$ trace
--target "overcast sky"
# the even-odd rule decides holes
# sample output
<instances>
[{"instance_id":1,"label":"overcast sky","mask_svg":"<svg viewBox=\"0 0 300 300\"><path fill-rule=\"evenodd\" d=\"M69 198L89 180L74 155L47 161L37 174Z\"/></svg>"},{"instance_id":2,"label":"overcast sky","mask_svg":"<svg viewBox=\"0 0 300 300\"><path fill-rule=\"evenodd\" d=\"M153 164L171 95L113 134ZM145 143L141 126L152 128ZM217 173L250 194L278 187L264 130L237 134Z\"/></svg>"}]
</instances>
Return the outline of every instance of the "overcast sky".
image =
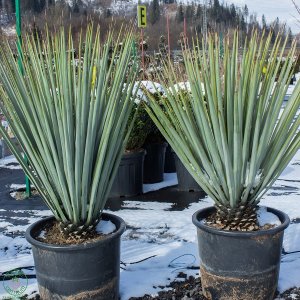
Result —
<instances>
[{"instance_id":1,"label":"overcast sky","mask_svg":"<svg viewBox=\"0 0 300 300\"><path fill-rule=\"evenodd\" d=\"M291 28L294 34L300 32L300 23L297 24L295 17L297 17L300 21L300 16L298 15L294 6L291 0L228 0L224 2L230 3L234 3L239 6L243 7L246 3L249 9L249 12L256 12L258 21L261 22L261 17L264 13L268 22L273 21L278 16L282 22L286 22ZM295 0L299 7L300 7L300 0Z\"/></svg>"}]
</instances>

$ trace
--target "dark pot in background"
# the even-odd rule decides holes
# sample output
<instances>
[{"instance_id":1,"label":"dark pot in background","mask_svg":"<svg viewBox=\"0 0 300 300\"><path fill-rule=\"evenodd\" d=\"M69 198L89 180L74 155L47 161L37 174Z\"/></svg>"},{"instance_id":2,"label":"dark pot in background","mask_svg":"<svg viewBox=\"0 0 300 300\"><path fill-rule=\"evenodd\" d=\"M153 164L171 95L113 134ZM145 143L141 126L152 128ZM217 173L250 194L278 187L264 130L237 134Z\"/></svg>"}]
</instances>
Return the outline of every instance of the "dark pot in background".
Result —
<instances>
[{"instance_id":1,"label":"dark pot in background","mask_svg":"<svg viewBox=\"0 0 300 300\"><path fill-rule=\"evenodd\" d=\"M167 173L175 173L176 171L175 159L174 158L173 151L170 145L168 145L166 149L165 157L165 161L164 172Z\"/></svg>"},{"instance_id":2,"label":"dark pot in background","mask_svg":"<svg viewBox=\"0 0 300 300\"><path fill-rule=\"evenodd\" d=\"M296 78L295 74L294 74L290 81L290 85L291 85L295 84L293 83L296 82Z\"/></svg>"},{"instance_id":3,"label":"dark pot in background","mask_svg":"<svg viewBox=\"0 0 300 300\"><path fill-rule=\"evenodd\" d=\"M288 226L290 221L288 216L282 212L271 208L267 208L268 211L276 215L282 223L281 225L268 230L264 230L252 232L239 232L219 230L208 226L200 221L210 216L215 210L214 206L197 211L193 216L193 223L197 226L198 243L200 259L200 266L201 280L204 296L212 300L251 300L255 299L260 300L272 300L276 291L278 279L284 230Z\"/></svg>"},{"instance_id":4,"label":"dark pot in background","mask_svg":"<svg viewBox=\"0 0 300 300\"><path fill-rule=\"evenodd\" d=\"M35 265L36 273L41 299L57 299L66 300L70 299L117 300L119 296L120 260L120 239L121 235L125 230L125 222L119 217L110 214L102 213L102 220L109 220L116 225L117 230L103 239L93 242L77 245L54 245L41 242L35 239L39 234L44 224L53 221L54 217L45 218L35 223L28 228L26 232L26 239L32 245L32 249Z\"/></svg>"},{"instance_id":5,"label":"dark pot in background","mask_svg":"<svg viewBox=\"0 0 300 300\"><path fill-rule=\"evenodd\" d=\"M163 181L164 179L163 175L164 175L165 154L167 145L167 143L154 143L152 144L143 145L145 146L142 148L145 148L147 154L146 154L144 162L144 183L155 183Z\"/></svg>"},{"instance_id":6,"label":"dark pot in background","mask_svg":"<svg viewBox=\"0 0 300 300\"><path fill-rule=\"evenodd\" d=\"M1 141L2 147L0 144L0 157L4 158L8 156L12 155L12 154L9 148L4 140ZM22 152L23 150L21 148L21 147L16 137L12 137L14 138L11 138L11 142L15 144Z\"/></svg>"},{"instance_id":7,"label":"dark pot in background","mask_svg":"<svg viewBox=\"0 0 300 300\"><path fill-rule=\"evenodd\" d=\"M178 157L174 151L173 153L175 161L176 168L178 181L178 190L183 191L202 191L201 187L199 185L195 180L190 174Z\"/></svg>"},{"instance_id":8,"label":"dark pot in background","mask_svg":"<svg viewBox=\"0 0 300 300\"><path fill-rule=\"evenodd\" d=\"M119 168L117 173L110 193L110 197L117 197L134 196L143 193L143 176L144 158L146 153L144 149L136 152L129 152L124 154L121 160Z\"/></svg>"}]
</instances>

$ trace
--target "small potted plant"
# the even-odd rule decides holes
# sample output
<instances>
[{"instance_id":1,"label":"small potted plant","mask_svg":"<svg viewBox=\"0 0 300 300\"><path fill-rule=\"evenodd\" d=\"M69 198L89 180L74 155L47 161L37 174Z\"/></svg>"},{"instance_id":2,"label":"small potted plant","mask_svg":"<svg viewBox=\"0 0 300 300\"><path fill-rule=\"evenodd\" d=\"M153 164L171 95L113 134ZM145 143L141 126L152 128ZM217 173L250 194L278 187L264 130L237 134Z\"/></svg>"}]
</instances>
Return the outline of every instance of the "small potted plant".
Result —
<instances>
[{"instance_id":1,"label":"small potted plant","mask_svg":"<svg viewBox=\"0 0 300 300\"><path fill-rule=\"evenodd\" d=\"M134 109L131 114L129 120L128 124L133 124L132 129L128 126L127 129L130 129L130 133L126 147L125 153L123 155L110 193L110 197L121 197L138 195L143 193L143 175L144 159L146 152L142 147L144 143L147 136L147 132L145 126L145 119L147 116L145 110L140 106Z\"/></svg>"},{"instance_id":2,"label":"small potted plant","mask_svg":"<svg viewBox=\"0 0 300 300\"><path fill-rule=\"evenodd\" d=\"M31 35L24 39L20 54L27 52L21 62L17 63L8 44L0 45L0 92L1 98L0 107L28 158L29 164L24 163L22 154L12 142L4 128L0 125L0 133L47 205L54 215L41 220L28 227L26 238L32 246L39 292L42 299L110 299L117 300L119 296L120 254L120 237L125 229L125 223L121 218L103 212L105 204L127 142L126 126L133 107L132 91L136 76L136 71L130 67L132 38L131 31L121 33L118 38L109 32L104 45L100 41L100 30L94 31L92 26L88 26L85 36L80 36L79 47L85 42L84 54L79 50L79 56L83 59L78 61L74 58L73 43L71 32L66 35L63 28L53 35L46 31L46 39L41 43ZM119 40L122 34L123 38L122 50L114 48L112 54L109 53L112 40ZM128 88L127 92L122 91L125 83Z\"/></svg>"},{"instance_id":3,"label":"small potted plant","mask_svg":"<svg viewBox=\"0 0 300 300\"><path fill-rule=\"evenodd\" d=\"M227 37L224 44L224 56L219 55L220 41L217 35L208 37L206 46L190 49L184 49L183 53L186 70L192 93L191 101L167 91L167 97L158 102L152 98L146 110L185 166L202 188L214 202L214 206L196 212L193 217L193 221L197 228L202 287L205 296L209 299L227 300L238 299L273 299L277 287L284 229L289 225L289 217L282 212L269 208L265 209L277 222L263 226L259 219L262 209L258 205L262 197L286 167L300 147L300 116L296 114L300 105L300 81L296 86L286 106L282 106L292 75L296 45L295 40L290 50L285 52L286 43L279 35L271 45L272 35L260 36L254 31L252 37L246 41L241 54L238 34L231 40ZM171 65L166 65L163 78L167 87L178 82ZM283 54L286 58L276 84L276 79ZM205 90L205 98L201 86L202 82Z\"/></svg>"}]
</instances>

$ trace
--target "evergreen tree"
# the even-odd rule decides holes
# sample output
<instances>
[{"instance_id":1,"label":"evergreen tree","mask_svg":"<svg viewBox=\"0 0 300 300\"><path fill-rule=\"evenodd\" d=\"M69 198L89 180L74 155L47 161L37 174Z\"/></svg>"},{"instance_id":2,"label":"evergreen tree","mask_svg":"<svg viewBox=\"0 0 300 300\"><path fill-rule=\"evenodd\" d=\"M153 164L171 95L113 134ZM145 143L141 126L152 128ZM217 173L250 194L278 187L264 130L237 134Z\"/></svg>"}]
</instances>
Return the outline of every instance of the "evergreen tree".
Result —
<instances>
[{"instance_id":1,"label":"evergreen tree","mask_svg":"<svg viewBox=\"0 0 300 300\"><path fill-rule=\"evenodd\" d=\"M105 16L107 18L111 17L112 15L111 10L110 9L106 9Z\"/></svg>"},{"instance_id":2,"label":"evergreen tree","mask_svg":"<svg viewBox=\"0 0 300 300\"><path fill-rule=\"evenodd\" d=\"M288 44L291 45L293 41L293 36L292 31L290 27L289 26L287 31L288 39Z\"/></svg>"},{"instance_id":3,"label":"evergreen tree","mask_svg":"<svg viewBox=\"0 0 300 300\"><path fill-rule=\"evenodd\" d=\"M231 4L230 9L230 13L233 26L236 26L237 16L237 14L236 9L234 4Z\"/></svg>"},{"instance_id":4,"label":"evergreen tree","mask_svg":"<svg viewBox=\"0 0 300 300\"><path fill-rule=\"evenodd\" d=\"M196 12L196 18L201 18L202 16L202 8L200 4L198 4Z\"/></svg>"},{"instance_id":5,"label":"evergreen tree","mask_svg":"<svg viewBox=\"0 0 300 300\"><path fill-rule=\"evenodd\" d=\"M181 3L178 7L176 15L176 18L177 22L181 23L182 21L183 23L184 17L184 13L182 4Z\"/></svg>"},{"instance_id":6,"label":"evergreen tree","mask_svg":"<svg viewBox=\"0 0 300 300\"><path fill-rule=\"evenodd\" d=\"M37 13L41 13L44 9L46 4L46 1L44 0L35 0L33 3L33 11Z\"/></svg>"},{"instance_id":7,"label":"evergreen tree","mask_svg":"<svg viewBox=\"0 0 300 300\"><path fill-rule=\"evenodd\" d=\"M246 24L245 19L243 15L241 15L240 22L240 28L242 31L246 31Z\"/></svg>"},{"instance_id":8,"label":"evergreen tree","mask_svg":"<svg viewBox=\"0 0 300 300\"><path fill-rule=\"evenodd\" d=\"M266 28L267 27L265 15L263 13L262 18L262 28Z\"/></svg>"},{"instance_id":9,"label":"evergreen tree","mask_svg":"<svg viewBox=\"0 0 300 300\"><path fill-rule=\"evenodd\" d=\"M273 25L273 29L274 33L272 42L276 41L275 40L275 38L280 31L281 30L280 26L280 22L278 17L274 20Z\"/></svg>"},{"instance_id":10,"label":"evergreen tree","mask_svg":"<svg viewBox=\"0 0 300 300\"><path fill-rule=\"evenodd\" d=\"M12 9L12 13L15 13L16 12L15 1L16 0L12 0L11 3Z\"/></svg>"},{"instance_id":11,"label":"evergreen tree","mask_svg":"<svg viewBox=\"0 0 300 300\"><path fill-rule=\"evenodd\" d=\"M212 9L212 14L216 21L217 22L221 21L220 20L220 5L219 0L214 0L214 3Z\"/></svg>"},{"instance_id":12,"label":"evergreen tree","mask_svg":"<svg viewBox=\"0 0 300 300\"><path fill-rule=\"evenodd\" d=\"M247 23L247 19L249 14L249 10L247 5L245 5L243 9L243 14L246 21Z\"/></svg>"},{"instance_id":13,"label":"evergreen tree","mask_svg":"<svg viewBox=\"0 0 300 300\"><path fill-rule=\"evenodd\" d=\"M192 5L188 5L186 8L185 12L185 16L187 20L192 20L194 16L194 12L193 7Z\"/></svg>"},{"instance_id":14,"label":"evergreen tree","mask_svg":"<svg viewBox=\"0 0 300 300\"><path fill-rule=\"evenodd\" d=\"M160 18L160 10L159 1L157 0L153 0L151 4L150 3L150 8L149 19L152 25L157 22Z\"/></svg>"},{"instance_id":15,"label":"evergreen tree","mask_svg":"<svg viewBox=\"0 0 300 300\"><path fill-rule=\"evenodd\" d=\"M73 10L72 8L73 12L73 13L77 13L75 14L80 13L80 9L78 1L74 1L76 2L73 4Z\"/></svg>"}]
</instances>

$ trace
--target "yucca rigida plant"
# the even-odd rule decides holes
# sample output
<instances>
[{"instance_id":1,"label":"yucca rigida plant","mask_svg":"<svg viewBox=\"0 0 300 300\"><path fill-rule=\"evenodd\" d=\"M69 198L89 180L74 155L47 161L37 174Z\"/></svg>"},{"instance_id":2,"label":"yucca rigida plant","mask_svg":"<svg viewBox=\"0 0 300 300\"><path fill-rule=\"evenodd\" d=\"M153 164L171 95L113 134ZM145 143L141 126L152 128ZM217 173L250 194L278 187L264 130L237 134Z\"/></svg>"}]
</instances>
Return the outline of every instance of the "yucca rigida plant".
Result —
<instances>
[{"instance_id":1,"label":"yucca rigida plant","mask_svg":"<svg viewBox=\"0 0 300 300\"><path fill-rule=\"evenodd\" d=\"M297 114L300 102L300 83L297 84L292 95L284 108L282 106L293 71L293 60L296 49L296 42L294 41L289 51L285 53L287 40L278 35L275 42L271 44L272 32L267 36L253 32L251 38L246 41L242 51L239 51L239 40L237 32L231 41L228 36L224 42L224 57L219 56L220 42L218 35L209 35L207 42L207 48L199 42L194 43L192 49L183 49L183 56L188 79L191 87L191 94L176 93L173 87L177 82L177 77L171 64L165 64L161 79L166 91L166 98L161 97L160 103L150 98L150 104L146 108L153 120L185 166L206 193L214 200L217 211L215 221L221 228L229 230L257 230L257 205L262 197L282 172L299 148L300 144L300 135L299 130L300 118ZM286 58L279 75L277 83L275 81L283 57Z\"/></svg>"},{"instance_id":2,"label":"yucca rigida plant","mask_svg":"<svg viewBox=\"0 0 300 300\"><path fill-rule=\"evenodd\" d=\"M12 144L4 128L0 127L0 132L35 187L60 224L62 230L68 235L81 235L93 229L100 219L103 210L130 132L127 128L127 122L134 104L131 98L137 71L131 66L132 44L132 33L129 27L117 34L109 31L105 42L100 42L100 29L89 25L85 35L80 35L78 50L79 59L75 59L72 33L61 29L53 35L47 30L43 42L36 41L35 36L27 35L23 40L21 70L8 43L0 47L0 91L1 99L0 106L14 134L20 143L29 160L29 166L24 162L22 153ZM84 53L80 52L84 43ZM122 48L118 46L122 41Z\"/></svg>"}]
</instances>

